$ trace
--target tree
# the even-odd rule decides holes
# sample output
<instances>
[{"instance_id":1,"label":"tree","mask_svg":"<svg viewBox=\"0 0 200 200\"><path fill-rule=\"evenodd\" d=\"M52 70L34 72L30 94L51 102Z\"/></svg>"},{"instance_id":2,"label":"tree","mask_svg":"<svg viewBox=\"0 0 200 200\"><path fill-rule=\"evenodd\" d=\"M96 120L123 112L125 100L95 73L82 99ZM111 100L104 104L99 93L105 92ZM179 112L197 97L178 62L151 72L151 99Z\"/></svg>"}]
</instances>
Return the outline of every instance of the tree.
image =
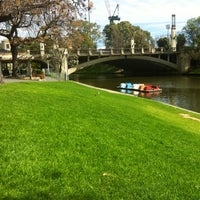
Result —
<instances>
[{"instance_id":1,"label":"tree","mask_svg":"<svg viewBox=\"0 0 200 200\"><path fill-rule=\"evenodd\" d=\"M80 45L81 48L95 48L97 47L97 43L98 41L101 37L100 26L95 23L91 23L87 21L81 21L81 26L79 30L80 34L82 35L84 39L82 43Z\"/></svg>"},{"instance_id":2,"label":"tree","mask_svg":"<svg viewBox=\"0 0 200 200\"><path fill-rule=\"evenodd\" d=\"M118 42L118 37L119 35L116 24L112 23L109 23L111 24L105 26L103 30L103 33L105 37L105 44L106 48L115 48L116 46L119 47Z\"/></svg>"},{"instance_id":3,"label":"tree","mask_svg":"<svg viewBox=\"0 0 200 200\"><path fill-rule=\"evenodd\" d=\"M79 21L73 21L69 27L68 28L67 34L64 37L68 44L67 45L74 49L83 48L81 49L95 48L97 47L97 43L98 41L101 37L100 26L95 23L91 23L87 21L81 20L77 20Z\"/></svg>"},{"instance_id":4,"label":"tree","mask_svg":"<svg viewBox=\"0 0 200 200\"><path fill-rule=\"evenodd\" d=\"M170 48L170 43L169 38L165 37L164 38L160 38L157 42L158 47L162 47L166 50L169 50Z\"/></svg>"},{"instance_id":5,"label":"tree","mask_svg":"<svg viewBox=\"0 0 200 200\"><path fill-rule=\"evenodd\" d=\"M127 21L123 21L117 24L116 24L113 22L108 25L105 26L103 31L105 39L105 44L107 48L111 48L109 47L116 48L130 48L131 40L134 39L135 44L135 48L146 48L153 47L154 45L154 41L149 32L147 31L142 30L139 26L134 26L128 22Z\"/></svg>"},{"instance_id":6,"label":"tree","mask_svg":"<svg viewBox=\"0 0 200 200\"><path fill-rule=\"evenodd\" d=\"M186 41L186 39L184 35L185 34L179 34L177 37L177 50L181 50L185 45Z\"/></svg>"},{"instance_id":7,"label":"tree","mask_svg":"<svg viewBox=\"0 0 200 200\"><path fill-rule=\"evenodd\" d=\"M192 47L196 47L200 48L200 16L196 18L192 18L188 20L186 25L183 29L183 33L184 33L188 44Z\"/></svg>"},{"instance_id":8,"label":"tree","mask_svg":"<svg viewBox=\"0 0 200 200\"><path fill-rule=\"evenodd\" d=\"M96 23L91 23L87 21L81 20L75 20L71 21L67 27L66 26L65 33L61 36L57 37L56 44L55 46L55 41L50 38L46 39L45 41L46 47L46 51L53 55L51 58L51 62L57 71L61 72L62 58L62 52L63 48L67 48L68 50L69 55L71 51L78 50L80 47L81 49L96 48L97 46L97 42L100 38L101 37L100 28ZM69 67L78 64L78 57L76 56L68 56L68 65ZM56 48L58 47L63 47L61 48Z\"/></svg>"},{"instance_id":9,"label":"tree","mask_svg":"<svg viewBox=\"0 0 200 200\"><path fill-rule=\"evenodd\" d=\"M0 9L1 9L0 18L0 35L6 37L9 41L11 46L11 50L13 63L13 76L17 76L17 60L18 50L19 46L23 43L28 43L33 41L33 39L42 42L49 36L55 40L57 36L64 33L64 28L73 20L77 17L77 13L81 13L85 7L84 0L1 0Z\"/></svg>"}]
</instances>

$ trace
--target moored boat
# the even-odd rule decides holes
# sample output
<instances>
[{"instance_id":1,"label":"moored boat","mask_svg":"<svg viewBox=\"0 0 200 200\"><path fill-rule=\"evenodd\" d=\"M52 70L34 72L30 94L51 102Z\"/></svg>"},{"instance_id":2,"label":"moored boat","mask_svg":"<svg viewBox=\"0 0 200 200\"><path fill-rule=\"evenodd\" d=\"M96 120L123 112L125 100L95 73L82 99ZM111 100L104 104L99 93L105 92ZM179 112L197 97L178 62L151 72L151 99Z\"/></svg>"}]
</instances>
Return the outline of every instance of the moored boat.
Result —
<instances>
[{"instance_id":1,"label":"moored boat","mask_svg":"<svg viewBox=\"0 0 200 200\"><path fill-rule=\"evenodd\" d=\"M133 90L143 92L161 92L162 90L162 89L155 85L139 83L133 84L135 83L120 83L120 85L116 88L128 90Z\"/></svg>"}]
</instances>

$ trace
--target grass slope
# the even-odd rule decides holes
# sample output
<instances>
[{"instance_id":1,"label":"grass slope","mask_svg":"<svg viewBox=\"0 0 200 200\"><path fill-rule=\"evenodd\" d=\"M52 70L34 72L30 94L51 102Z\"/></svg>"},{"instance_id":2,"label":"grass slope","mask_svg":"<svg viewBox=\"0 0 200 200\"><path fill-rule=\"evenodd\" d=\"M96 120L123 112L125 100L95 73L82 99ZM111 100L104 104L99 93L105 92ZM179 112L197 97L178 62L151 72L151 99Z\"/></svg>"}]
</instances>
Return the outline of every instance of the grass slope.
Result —
<instances>
[{"instance_id":1,"label":"grass slope","mask_svg":"<svg viewBox=\"0 0 200 200\"><path fill-rule=\"evenodd\" d=\"M183 118L180 114L188 112L145 99L106 92L76 84L72 82L40 83L27 83L23 82L0 85L0 103L1 107L0 126L0 199L23 200L56 199L60 200L65 199L75 200L80 199L84 200L107 199L158 199L167 200L200 199L200 129L199 114L189 114L197 120Z\"/></svg>"}]
</instances>

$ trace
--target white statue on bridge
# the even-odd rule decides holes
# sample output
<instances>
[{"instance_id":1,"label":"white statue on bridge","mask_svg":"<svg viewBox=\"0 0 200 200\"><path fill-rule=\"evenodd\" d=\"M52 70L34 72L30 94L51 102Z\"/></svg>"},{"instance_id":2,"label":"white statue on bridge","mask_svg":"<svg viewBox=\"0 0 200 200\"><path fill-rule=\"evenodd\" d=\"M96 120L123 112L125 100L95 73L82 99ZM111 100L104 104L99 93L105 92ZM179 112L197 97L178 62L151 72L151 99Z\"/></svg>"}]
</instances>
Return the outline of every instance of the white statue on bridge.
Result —
<instances>
[{"instance_id":1,"label":"white statue on bridge","mask_svg":"<svg viewBox=\"0 0 200 200\"><path fill-rule=\"evenodd\" d=\"M134 54L135 45L134 38L132 38L131 41L131 53Z\"/></svg>"}]
</instances>

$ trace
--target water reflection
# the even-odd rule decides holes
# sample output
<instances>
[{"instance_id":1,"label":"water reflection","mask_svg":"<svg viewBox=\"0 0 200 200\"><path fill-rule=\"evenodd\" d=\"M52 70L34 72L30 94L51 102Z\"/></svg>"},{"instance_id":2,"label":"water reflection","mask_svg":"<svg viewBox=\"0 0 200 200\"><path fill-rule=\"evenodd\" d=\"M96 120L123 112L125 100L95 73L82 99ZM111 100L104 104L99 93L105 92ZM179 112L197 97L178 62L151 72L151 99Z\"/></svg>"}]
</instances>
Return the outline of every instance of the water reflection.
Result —
<instances>
[{"instance_id":1,"label":"water reflection","mask_svg":"<svg viewBox=\"0 0 200 200\"><path fill-rule=\"evenodd\" d=\"M150 98L150 99L159 95L161 92L143 92L131 90L124 89L120 89L118 90L122 93L130 94L138 97Z\"/></svg>"}]
</instances>

